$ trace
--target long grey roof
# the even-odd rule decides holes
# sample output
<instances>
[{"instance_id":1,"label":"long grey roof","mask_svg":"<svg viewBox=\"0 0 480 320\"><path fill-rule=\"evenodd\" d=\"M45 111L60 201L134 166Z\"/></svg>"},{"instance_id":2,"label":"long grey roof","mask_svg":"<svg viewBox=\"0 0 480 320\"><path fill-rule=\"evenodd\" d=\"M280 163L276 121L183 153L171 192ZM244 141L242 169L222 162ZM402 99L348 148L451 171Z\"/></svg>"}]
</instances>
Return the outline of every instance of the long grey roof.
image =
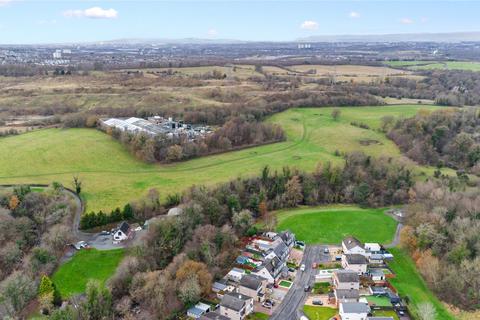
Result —
<instances>
[{"instance_id":1,"label":"long grey roof","mask_svg":"<svg viewBox=\"0 0 480 320\"><path fill-rule=\"evenodd\" d=\"M209 312L203 315L198 319L202 320L230 320L230 318L215 312Z\"/></svg>"},{"instance_id":2,"label":"long grey roof","mask_svg":"<svg viewBox=\"0 0 480 320\"><path fill-rule=\"evenodd\" d=\"M243 308L247 300L253 299L251 297L238 293L228 293L223 296L223 297L220 303L220 305L224 307L232 310L239 311Z\"/></svg>"},{"instance_id":3,"label":"long grey roof","mask_svg":"<svg viewBox=\"0 0 480 320\"><path fill-rule=\"evenodd\" d=\"M344 313L368 313L370 312L370 308L367 304L363 303L351 302L353 303L341 303L343 310Z\"/></svg>"},{"instance_id":4,"label":"long grey roof","mask_svg":"<svg viewBox=\"0 0 480 320\"><path fill-rule=\"evenodd\" d=\"M348 264L366 264L368 263L366 258L363 255L359 254L347 254L346 257Z\"/></svg>"},{"instance_id":5,"label":"long grey roof","mask_svg":"<svg viewBox=\"0 0 480 320\"><path fill-rule=\"evenodd\" d=\"M357 273L352 271L344 270L339 270L334 272L339 282L343 282L347 283L354 282L359 282L359 277Z\"/></svg>"},{"instance_id":6,"label":"long grey roof","mask_svg":"<svg viewBox=\"0 0 480 320\"><path fill-rule=\"evenodd\" d=\"M251 275L244 275L240 281L240 286L242 286L253 290L257 290L262 284L262 282L263 278L259 276L249 274Z\"/></svg>"},{"instance_id":7,"label":"long grey roof","mask_svg":"<svg viewBox=\"0 0 480 320\"><path fill-rule=\"evenodd\" d=\"M359 290L355 289L335 289L335 292L337 299L358 299L360 295L359 294Z\"/></svg>"}]
</instances>

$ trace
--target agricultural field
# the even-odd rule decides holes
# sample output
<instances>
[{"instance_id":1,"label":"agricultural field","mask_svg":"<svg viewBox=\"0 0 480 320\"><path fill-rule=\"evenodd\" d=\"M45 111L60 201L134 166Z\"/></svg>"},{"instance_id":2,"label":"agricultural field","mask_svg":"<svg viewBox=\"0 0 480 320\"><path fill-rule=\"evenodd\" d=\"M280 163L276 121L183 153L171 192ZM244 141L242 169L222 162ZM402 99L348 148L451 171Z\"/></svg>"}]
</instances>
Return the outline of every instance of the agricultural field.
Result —
<instances>
[{"instance_id":1,"label":"agricultural field","mask_svg":"<svg viewBox=\"0 0 480 320\"><path fill-rule=\"evenodd\" d=\"M455 70L476 71L480 71L480 62L458 61L390 61L385 64L391 67L405 68L409 70L433 70L437 69L446 70Z\"/></svg>"},{"instance_id":2,"label":"agricultural field","mask_svg":"<svg viewBox=\"0 0 480 320\"><path fill-rule=\"evenodd\" d=\"M415 264L406 252L401 249L393 248L389 250L394 255L394 259L389 264L396 276L390 280L392 284L398 291L401 297L408 296L410 300L410 304L414 306L413 311L420 303L427 302L432 303L436 310L437 314L436 319L449 320L454 318L440 301L430 290L416 269Z\"/></svg>"},{"instance_id":3,"label":"agricultural field","mask_svg":"<svg viewBox=\"0 0 480 320\"><path fill-rule=\"evenodd\" d=\"M62 298L67 298L73 295L81 293L85 291L87 282L92 279L97 280L103 283L111 276L124 256L124 249L119 249L104 251L100 251L92 249L78 251L72 259L63 264L59 268L54 274L52 279L61 294Z\"/></svg>"},{"instance_id":4,"label":"agricultural field","mask_svg":"<svg viewBox=\"0 0 480 320\"><path fill-rule=\"evenodd\" d=\"M336 152L362 151L373 156L385 156L403 158L397 146L378 130L383 116L405 117L414 116L420 109L434 110L440 108L435 106L401 105L377 107L341 107L341 117L335 122L331 116L332 108L303 108L291 109L273 116L266 121L281 125L286 132L287 141L218 155L209 156L169 165L147 164L134 159L120 144L104 133L93 129L46 129L0 139L0 184L15 183L50 183L57 180L67 186L72 186L72 177L77 174L83 182L82 196L86 201L88 210L110 210L143 196L150 188L157 188L163 198L171 193L180 192L194 184L211 184L226 181L232 178L257 174L265 164L276 170L286 165L305 170L314 170L319 161L329 161L340 166L344 160ZM417 173L432 174L435 168L417 167ZM352 120L369 125L370 129L364 129L351 125Z\"/></svg>"},{"instance_id":5,"label":"agricultural field","mask_svg":"<svg viewBox=\"0 0 480 320\"><path fill-rule=\"evenodd\" d=\"M392 77L399 77L418 78L418 76L414 75L410 71L378 66L345 65L295 65L283 68L271 66L267 66L263 67L264 72L274 75L289 75L313 77L325 78L326 77L335 77L335 81L354 82L370 82L387 76Z\"/></svg>"},{"instance_id":6,"label":"agricultural field","mask_svg":"<svg viewBox=\"0 0 480 320\"><path fill-rule=\"evenodd\" d=\"M396 230L397 222L391 217L383 213L386 209L366 209L355 206L339 205L334 205L330 206L312 207L289 210L283 210L277 211L277 217L278 221L277 230L290 230L295 233L297 239L304 241L308 244L338 244L347 236L354 236L364 242L376 242L386 244L392 241Z\"/></svg>"}]
</instances>

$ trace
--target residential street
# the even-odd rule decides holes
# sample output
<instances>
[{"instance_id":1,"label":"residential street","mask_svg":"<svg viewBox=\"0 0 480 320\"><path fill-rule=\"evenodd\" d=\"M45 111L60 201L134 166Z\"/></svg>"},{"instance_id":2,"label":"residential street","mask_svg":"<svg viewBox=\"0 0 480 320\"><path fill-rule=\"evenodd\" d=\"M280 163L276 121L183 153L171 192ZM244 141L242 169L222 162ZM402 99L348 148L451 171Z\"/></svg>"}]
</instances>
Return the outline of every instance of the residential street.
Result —
<instances>
[{"instance_id":1,"label":"residential street","mask_svg":"<svg viewBox=\"0 0 480 320\"><path fill-rule=\"evenodd\" d=\"M307 246L305 250L302 262L306 268L304 272L298 271L294 282L292 286L289 290L281 304L279 305L270 318L272 320L290 320L299 319L303 314L302 310L307 294L304 290L305 285L313 285L316 270L312 269L312 264L315 262L325 261L329 259L329 255L323 253L324 248L328 246L314 245L316 246Z\"/></svg>"}]
</instances>

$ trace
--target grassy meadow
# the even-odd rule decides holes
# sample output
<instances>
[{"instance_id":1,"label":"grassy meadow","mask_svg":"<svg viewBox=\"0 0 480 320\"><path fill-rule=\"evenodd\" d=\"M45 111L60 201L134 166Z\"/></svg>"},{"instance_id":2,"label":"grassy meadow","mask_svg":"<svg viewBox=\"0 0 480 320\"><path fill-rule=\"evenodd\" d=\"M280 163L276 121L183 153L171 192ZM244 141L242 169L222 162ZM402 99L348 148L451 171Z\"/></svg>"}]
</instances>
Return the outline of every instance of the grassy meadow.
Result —
<instances>
[{"instance_id":1,"label":"grassy meadow","mask_svg":"<svg viewBox=\"0 0 480 320\"><path fill-rule=\"evenodd\" d=\"M434 70L436 69L451 70L480 71L480 62L460 61L390 61L385 64L391 67L397 67L406 68L410 70Z\"/></svg>"},{"instance_id":2,"label":"grassy meadow","mask_svg":"<svg viewBox=\"0 0 480 320\"><path fill-rule=\"evenodd\" d=\"M101 251L92 249L78 251L71 259L61 266L54 274L52 279L61 294L62 298L67 298L73 295L85 292L87 282L92 279L97 280L103 283L111 276L124 256L124 250L120 249Z\"/></svg>"},{"instance_id":3,"label":"grassy meadow","mask_svg":"<svg viewBox=\"0 0 480 320\"><path fill-rule=\"evenodd\" d=\"M278 221L277 230L290 230L295 233L297 239L305 241L308 244L338 244L347 236L354 236L363 242L376 242L386 244L392 241L396 230L397 222L392 218L384 213L384 209L364 209L356 206L338 205L331 206L311 207L289 210L281 210L277 212L277 217Z\"/></svg>"},{"instance_id":4,"label":"grassy meadow","mask_svg":"<svg viewBox=\"0 0 480 320\"><path fill-rule=\"evenodd\" d=\"M163 198L170 193L179 192L195 184L213 184L241 176L246 176L259 173L263 166L268 165L277 170L287 165L305 170L313 170L320 161L329 161L340 166L343 162L341 157L335 155L336 150L343 152L362 151L373 156L402 157L396 145L377 130L383 116L407 117L412 116L422 109L434 110L440 108L435 106L399 105L378 107L341 107L341 115L338 121L334 121L331 116L332 108L303 108L291 109L273 116L266 121L281 125L286 133L288 139L284 142L206 157L169 165L145 164L133 158L120 144L104 133L93 129L46 129L0 139L0 184L15 183L50 183L57 180L67 186L72 186L72 177L77 174L83 182L82 195L87 203L87 210L109 210L145 195L150 188L157 188ZM371 129L364 129L351 125L351 120L368 124ZM431 174L434 168L419 167L418 171Z\"/></svg>"},{"instance_id":5,"label":"grassy meadow","mask_svg":"<svg viewBox=\"0 0 480 320\"><path fill-rule=\"evenodd\" d=\"M416 269L415 264L407 253L401 249L395 248L389 249L395 257L389 264L396 276L390 280L391 284L396 288L401 296L408 296L410 300L410 307L415 311L417 306L421 303L428 302L432 303L436 310L436 319L440 319L444 320L455 319L447 310L437 297L430 291L423 279Z\"/></svg>"}]
</instances>

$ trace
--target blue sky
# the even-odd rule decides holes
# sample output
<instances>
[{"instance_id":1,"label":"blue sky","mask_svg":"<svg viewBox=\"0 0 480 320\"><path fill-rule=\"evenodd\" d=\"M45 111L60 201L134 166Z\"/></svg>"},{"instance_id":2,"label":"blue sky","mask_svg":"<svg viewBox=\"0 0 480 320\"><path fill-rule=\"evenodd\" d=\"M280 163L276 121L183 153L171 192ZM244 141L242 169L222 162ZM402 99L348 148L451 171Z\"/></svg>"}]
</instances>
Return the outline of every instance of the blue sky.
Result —
<instances>
[{"instance_id":1,"label":"blue sky","mask_svg":"<svg viewBox=\"0 0 480 320\"><path fill-rule=\"evenodd\" d=\"M124 38L184 38L188 37L251 40L286 41L312 35L409 33L426 32L480 31L480 1L391 1L387 0L367 1L323 1L241 0L194 1L166 1L162 0L136 1L113 0L107 1L71 0L0 0L0 44L74 42L110 40Z\"/></svg>"}]
</instances>

